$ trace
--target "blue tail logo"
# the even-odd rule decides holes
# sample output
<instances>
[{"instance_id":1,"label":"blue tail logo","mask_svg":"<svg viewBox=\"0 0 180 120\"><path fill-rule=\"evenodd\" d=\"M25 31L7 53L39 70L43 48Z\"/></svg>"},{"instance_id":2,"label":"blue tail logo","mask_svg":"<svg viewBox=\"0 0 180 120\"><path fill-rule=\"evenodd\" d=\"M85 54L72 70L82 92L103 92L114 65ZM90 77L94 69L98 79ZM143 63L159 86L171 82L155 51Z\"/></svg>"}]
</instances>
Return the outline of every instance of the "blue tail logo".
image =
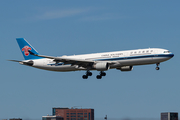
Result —
<instances>
[{"instance_id":1,"label":"blue tail logo","mask_svg":"<svg viewBox=\"0 0 180 120\"><path fill-rule=\"evenodd\" d=\"M17 41L21 51L23 55L25 60L36 59L41 59L41 57L35 56L30 54L29 51L34 52L32 53L38 54L38 52L31 46L33 45L31 45L23 38L16 38Z\"/></svg>"}]
</instances>

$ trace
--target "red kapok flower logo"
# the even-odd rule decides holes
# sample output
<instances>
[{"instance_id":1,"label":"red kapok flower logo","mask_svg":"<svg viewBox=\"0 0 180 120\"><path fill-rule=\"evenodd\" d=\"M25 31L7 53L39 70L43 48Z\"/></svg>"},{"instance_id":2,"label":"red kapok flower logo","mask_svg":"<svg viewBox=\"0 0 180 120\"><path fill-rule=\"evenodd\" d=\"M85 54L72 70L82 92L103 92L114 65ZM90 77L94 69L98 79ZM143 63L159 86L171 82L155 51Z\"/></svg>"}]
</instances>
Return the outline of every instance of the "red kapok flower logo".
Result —
<instances>
[{"instance_id":1,"label":"red kapok flower logo","mask_svg":"<svg viewBox=\"0 0 180 120\"><path fill-rule=\"evenodd\" d=\"M29 56L29 51L27 50L31 50L31 47L27 46L24 46L22 49L23 52L24 50L24 55L27 56Z\"/></svg>"}]
</instances>

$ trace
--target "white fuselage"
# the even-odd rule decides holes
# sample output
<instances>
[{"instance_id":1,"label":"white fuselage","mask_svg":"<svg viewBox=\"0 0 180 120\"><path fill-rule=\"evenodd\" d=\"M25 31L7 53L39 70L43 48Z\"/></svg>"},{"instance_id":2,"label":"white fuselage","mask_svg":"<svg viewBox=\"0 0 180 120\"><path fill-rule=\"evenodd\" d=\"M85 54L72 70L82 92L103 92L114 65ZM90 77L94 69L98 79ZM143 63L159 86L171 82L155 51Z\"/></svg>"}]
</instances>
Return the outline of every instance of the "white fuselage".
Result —
<instances>
[{"instance_id":1,"label":"white fuselage","mask_svg":"<svg viewBox=\"0 0 180 120\"><path fill-rule=\"evenodd\" d=\"M140 49L124 51L109 52L99 53L89 54L77 55L69 56L65 56L63 57L69 58L85 60L91 60L97 62L104 62L108 61L116 63L110 65L110 69L116 68L120 68L124 66L147 65L145 64L154 64L162 62L168 60L174 56L174 54L165 49L154 48L150 48L148 49ZM45 58L41 58L43 59L37 59L31 60L32 61L33 61L33 63L32 67L33 67L46 70L55 71L59 71L63 72L68 71L87 70L87 69L82 67L78 67L78 65L66 64L65 64L62 62L57 63L51 59ZM94 69L89 69L92 70L96 70ZM25 61L30 61L28 60Z\"/></svg>"}]
</instances>

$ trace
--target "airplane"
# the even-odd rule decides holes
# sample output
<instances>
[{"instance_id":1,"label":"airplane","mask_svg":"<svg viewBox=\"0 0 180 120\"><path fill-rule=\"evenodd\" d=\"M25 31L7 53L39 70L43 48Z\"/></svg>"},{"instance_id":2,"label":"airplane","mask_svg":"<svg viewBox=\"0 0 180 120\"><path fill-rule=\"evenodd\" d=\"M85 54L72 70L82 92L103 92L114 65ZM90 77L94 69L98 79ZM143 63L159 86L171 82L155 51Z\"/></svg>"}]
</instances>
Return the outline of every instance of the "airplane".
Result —
<instances>
[{"instance_id":1,"label":"airplane","mask_svg":"<svg viewBox=\"0 0 180 120\"><path fill-rule=\"evenodd\" d=\"M86 54L79 55L65 56L55 57L51 56L41 55L23 38L16 38L18 44L23 55L25 60L20 61L16 60L11 60L9 61L19 62L20 64L29 66L41 69L52 71L66 72L71 71L78 71L82 70L86 71L86 74L81 77L86 80L89 76L92 76L92 72L90 71L95 70L100 71L100 74L96 76L97 80L102 78L102 76L106 76L106 73L103 71L106 71L110 69L115 69L123 71L131 71L133 70L133 66L139 65L156 64L156 70L157 70L161 69L159 67L160 63L166 61L170 59L175 55L169 51L169 50L158 48L139 49L123 51L107 52L100 53Z\"/></svg>"}]
</instances>

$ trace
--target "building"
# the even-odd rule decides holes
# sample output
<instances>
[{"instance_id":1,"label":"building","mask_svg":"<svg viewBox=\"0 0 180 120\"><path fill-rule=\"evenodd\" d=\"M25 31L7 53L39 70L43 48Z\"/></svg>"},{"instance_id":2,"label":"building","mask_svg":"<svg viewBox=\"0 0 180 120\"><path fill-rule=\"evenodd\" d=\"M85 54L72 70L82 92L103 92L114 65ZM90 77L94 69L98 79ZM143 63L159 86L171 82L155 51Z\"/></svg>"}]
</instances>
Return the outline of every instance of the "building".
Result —
<instances>
[{"instance_id":1,"label":"building","mask_svg":"<svg viewBox=\"0 0 180 120\"><path fill-rule=\"evenodd\" d=\"M64 119L60 116L42 116L42 120L62 120Z\"/></svg>"},{"instance_id":2,"label":"building","mask_svg":"<svg viewBox=\"0 0 180 120\"><path fill-rule=\"evenodd\" d=\"M12 119L8 119L11 120L23 120L20 118L10 118Z\"/></svg>"},{"instance_id":3,"label":"building","mask_svg":"<svg viewBox=\"0 0 180 120\"><path fill-rule=\"evenodd\" d=\"M67 108L52 108L52 114L55 116L60 116L64 118L64 120L94 120L94 109L80 109L74 108L76 109L72 108L71 109Z\"/></svg>"},{"instance_id":4,"label":"building","mask_svg":"<svg viewBox=\"0 0 180 120\"><path fill-rule=\"evenodd\" d=\"M161 113L161 120L178 120L178 113L171 112L167 112L165 113Z\"/></svg>"}]
</instances>

